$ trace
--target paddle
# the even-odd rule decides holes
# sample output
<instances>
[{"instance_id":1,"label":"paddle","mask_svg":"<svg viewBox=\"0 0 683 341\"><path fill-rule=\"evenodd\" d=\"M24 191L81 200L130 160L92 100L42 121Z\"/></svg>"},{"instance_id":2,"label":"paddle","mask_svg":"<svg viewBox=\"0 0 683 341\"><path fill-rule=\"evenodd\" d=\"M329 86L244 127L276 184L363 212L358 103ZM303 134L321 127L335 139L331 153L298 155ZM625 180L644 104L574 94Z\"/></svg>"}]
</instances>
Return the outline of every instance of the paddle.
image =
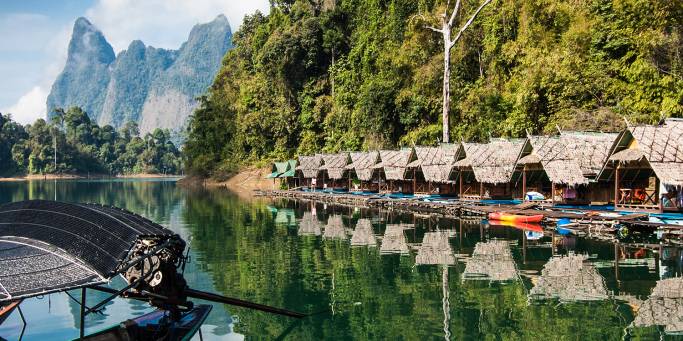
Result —
<instances>
[{"instance_id":1,"label":"paddle","mask_svg":"<svg viewBox=\"0 0 683 341\"><path fill-rule=\"evenodd\" d=\"M288 310L264 305L256 303L228 297L208 292L187 288L184 293L189 297L213 302L233 305L267 312L296 318L302 318L309 315Z\"/></svg>"}]
</instances>

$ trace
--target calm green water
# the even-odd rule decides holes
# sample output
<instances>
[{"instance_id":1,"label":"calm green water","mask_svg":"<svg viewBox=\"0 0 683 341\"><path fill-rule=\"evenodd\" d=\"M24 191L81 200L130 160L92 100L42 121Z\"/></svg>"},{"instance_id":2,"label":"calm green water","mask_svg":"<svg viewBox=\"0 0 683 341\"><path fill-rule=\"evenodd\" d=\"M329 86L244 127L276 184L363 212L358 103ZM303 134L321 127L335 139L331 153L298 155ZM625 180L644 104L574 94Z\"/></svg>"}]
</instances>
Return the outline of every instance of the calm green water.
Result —
<instances>
[{"instance_id":1,"label":"calm green water","mask_svg":"<svg viewBox=\"0 0 683 341\"><path fill-rule=\"evenodd\" d=\"M284 308L318 314L300 321L234 307L216 305L203 329L204 339L280 339L303 340L336 339L387 339L392 340L449 339L602 340L675 338L667 333L678 328L647 324L648 319L638 318L638 306L659 312L657 302L646 301L659 280L681 276L681 250L666 247L657 253L601 241L555 236L536 238L512 227L490 226L477 221L439 220L404 214L290 201L245 201L225 190L184 190L171 181L81 181L0 183L0 203L30 199L56 199L63 201L94 202L123 207L156 221L180 234L191 247L191 262L185 273L190 286ZM30 340L75 338L78 334L78 305L62 293L25 301L22 306L28 322L23 339ZM87 331L94 331L151 310L145 304L118 299L108 306L104 315L91 315L86 318ZM551 258L569 254L590 255L585 266L562 271L582 271L579 280L552 282L542 271L552 271ZM377 246L350 246L357 226L368 227L376 237ZM21 330L19 316L15 313L0 328L0 337L17 340ZM683 316L682 299L664 302L674 318ZM428 241L437 235L443 243L427 252ZM479 253L491 244L501 248L493 254ZM380 252L392 244L397 253ZM545 294L551 298L538 296L539 288L546 288ZM98 297L92 292L88 300L93 304Z\"/></svg>"}]
</instances>

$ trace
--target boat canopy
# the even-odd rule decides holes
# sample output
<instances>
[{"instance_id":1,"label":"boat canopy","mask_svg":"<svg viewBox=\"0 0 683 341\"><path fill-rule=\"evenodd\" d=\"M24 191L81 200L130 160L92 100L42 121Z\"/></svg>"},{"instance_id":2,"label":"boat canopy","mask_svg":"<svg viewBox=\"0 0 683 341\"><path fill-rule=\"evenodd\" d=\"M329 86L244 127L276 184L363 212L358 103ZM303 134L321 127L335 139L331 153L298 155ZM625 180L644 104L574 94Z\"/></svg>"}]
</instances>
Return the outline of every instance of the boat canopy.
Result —
<instances>
[{"instance_id":1,"label":"boat canopy","mask_svg":"<svg viewBox=\"0 0 683 341\"><path fill-rule=\"evenodd\" d=\"M171 231L138 215L121 209L93 204L76 204L38 200L31 200L0 205L0 302L8 301L108 282L112 278L126 270L122 265L131 255L131 251L138 241L148 240L162 241L176 235Z\"/></svg>"}]
</instances>

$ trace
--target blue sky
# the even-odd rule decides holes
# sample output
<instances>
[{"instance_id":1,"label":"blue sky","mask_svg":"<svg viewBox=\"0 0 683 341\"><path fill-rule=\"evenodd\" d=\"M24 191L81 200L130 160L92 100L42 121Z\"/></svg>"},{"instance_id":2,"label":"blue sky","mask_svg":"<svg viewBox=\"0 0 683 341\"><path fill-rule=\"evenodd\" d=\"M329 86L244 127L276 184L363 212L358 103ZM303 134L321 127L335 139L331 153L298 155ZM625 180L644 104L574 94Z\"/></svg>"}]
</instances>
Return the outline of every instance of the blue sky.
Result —
<instances>
[{"instance_id":1,"label":"blue sky","mask_svg":"<svg viewBox=\"0 0 683 341\"><path fill-rule=\"evenodd\" d=\"M0 0L0 80L0 113L11 113L16 120L22 123L29 123L45 115L45 101L52 83L63 67L72 26L76 18L84 16L99 28L117 53L126 48L131 40L140 39L147 45L165 48L178 48L186 38L193 24L210 21L222 13L228 17L233 31L238 28L244 15L259 10L267 14L269 0L65 0Z\"/></svg>"}]
</instances>

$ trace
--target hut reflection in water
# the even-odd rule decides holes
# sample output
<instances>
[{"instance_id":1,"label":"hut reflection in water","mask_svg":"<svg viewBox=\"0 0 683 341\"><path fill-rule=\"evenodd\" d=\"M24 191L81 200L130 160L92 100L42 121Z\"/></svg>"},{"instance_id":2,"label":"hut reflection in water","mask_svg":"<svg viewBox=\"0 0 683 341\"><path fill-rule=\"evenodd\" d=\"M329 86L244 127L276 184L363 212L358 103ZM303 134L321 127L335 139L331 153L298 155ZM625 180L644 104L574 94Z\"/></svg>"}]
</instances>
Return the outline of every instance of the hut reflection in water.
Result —
<instances>
[{"instance_id":1,"label":"hut reflection in water","mask_svg":"<svg viewBox=\"0 0 683 341\"><path fill-rule=\"evenodd\" d=\"M532 299L558 299L562 301L584 301L603 300L609 298L604 279L592 264L586 261L587 256L583 255L569 255L551 258L545 265L537 282L534 287L530 290L529 295Z\"/></svg>"}]
</instances>

